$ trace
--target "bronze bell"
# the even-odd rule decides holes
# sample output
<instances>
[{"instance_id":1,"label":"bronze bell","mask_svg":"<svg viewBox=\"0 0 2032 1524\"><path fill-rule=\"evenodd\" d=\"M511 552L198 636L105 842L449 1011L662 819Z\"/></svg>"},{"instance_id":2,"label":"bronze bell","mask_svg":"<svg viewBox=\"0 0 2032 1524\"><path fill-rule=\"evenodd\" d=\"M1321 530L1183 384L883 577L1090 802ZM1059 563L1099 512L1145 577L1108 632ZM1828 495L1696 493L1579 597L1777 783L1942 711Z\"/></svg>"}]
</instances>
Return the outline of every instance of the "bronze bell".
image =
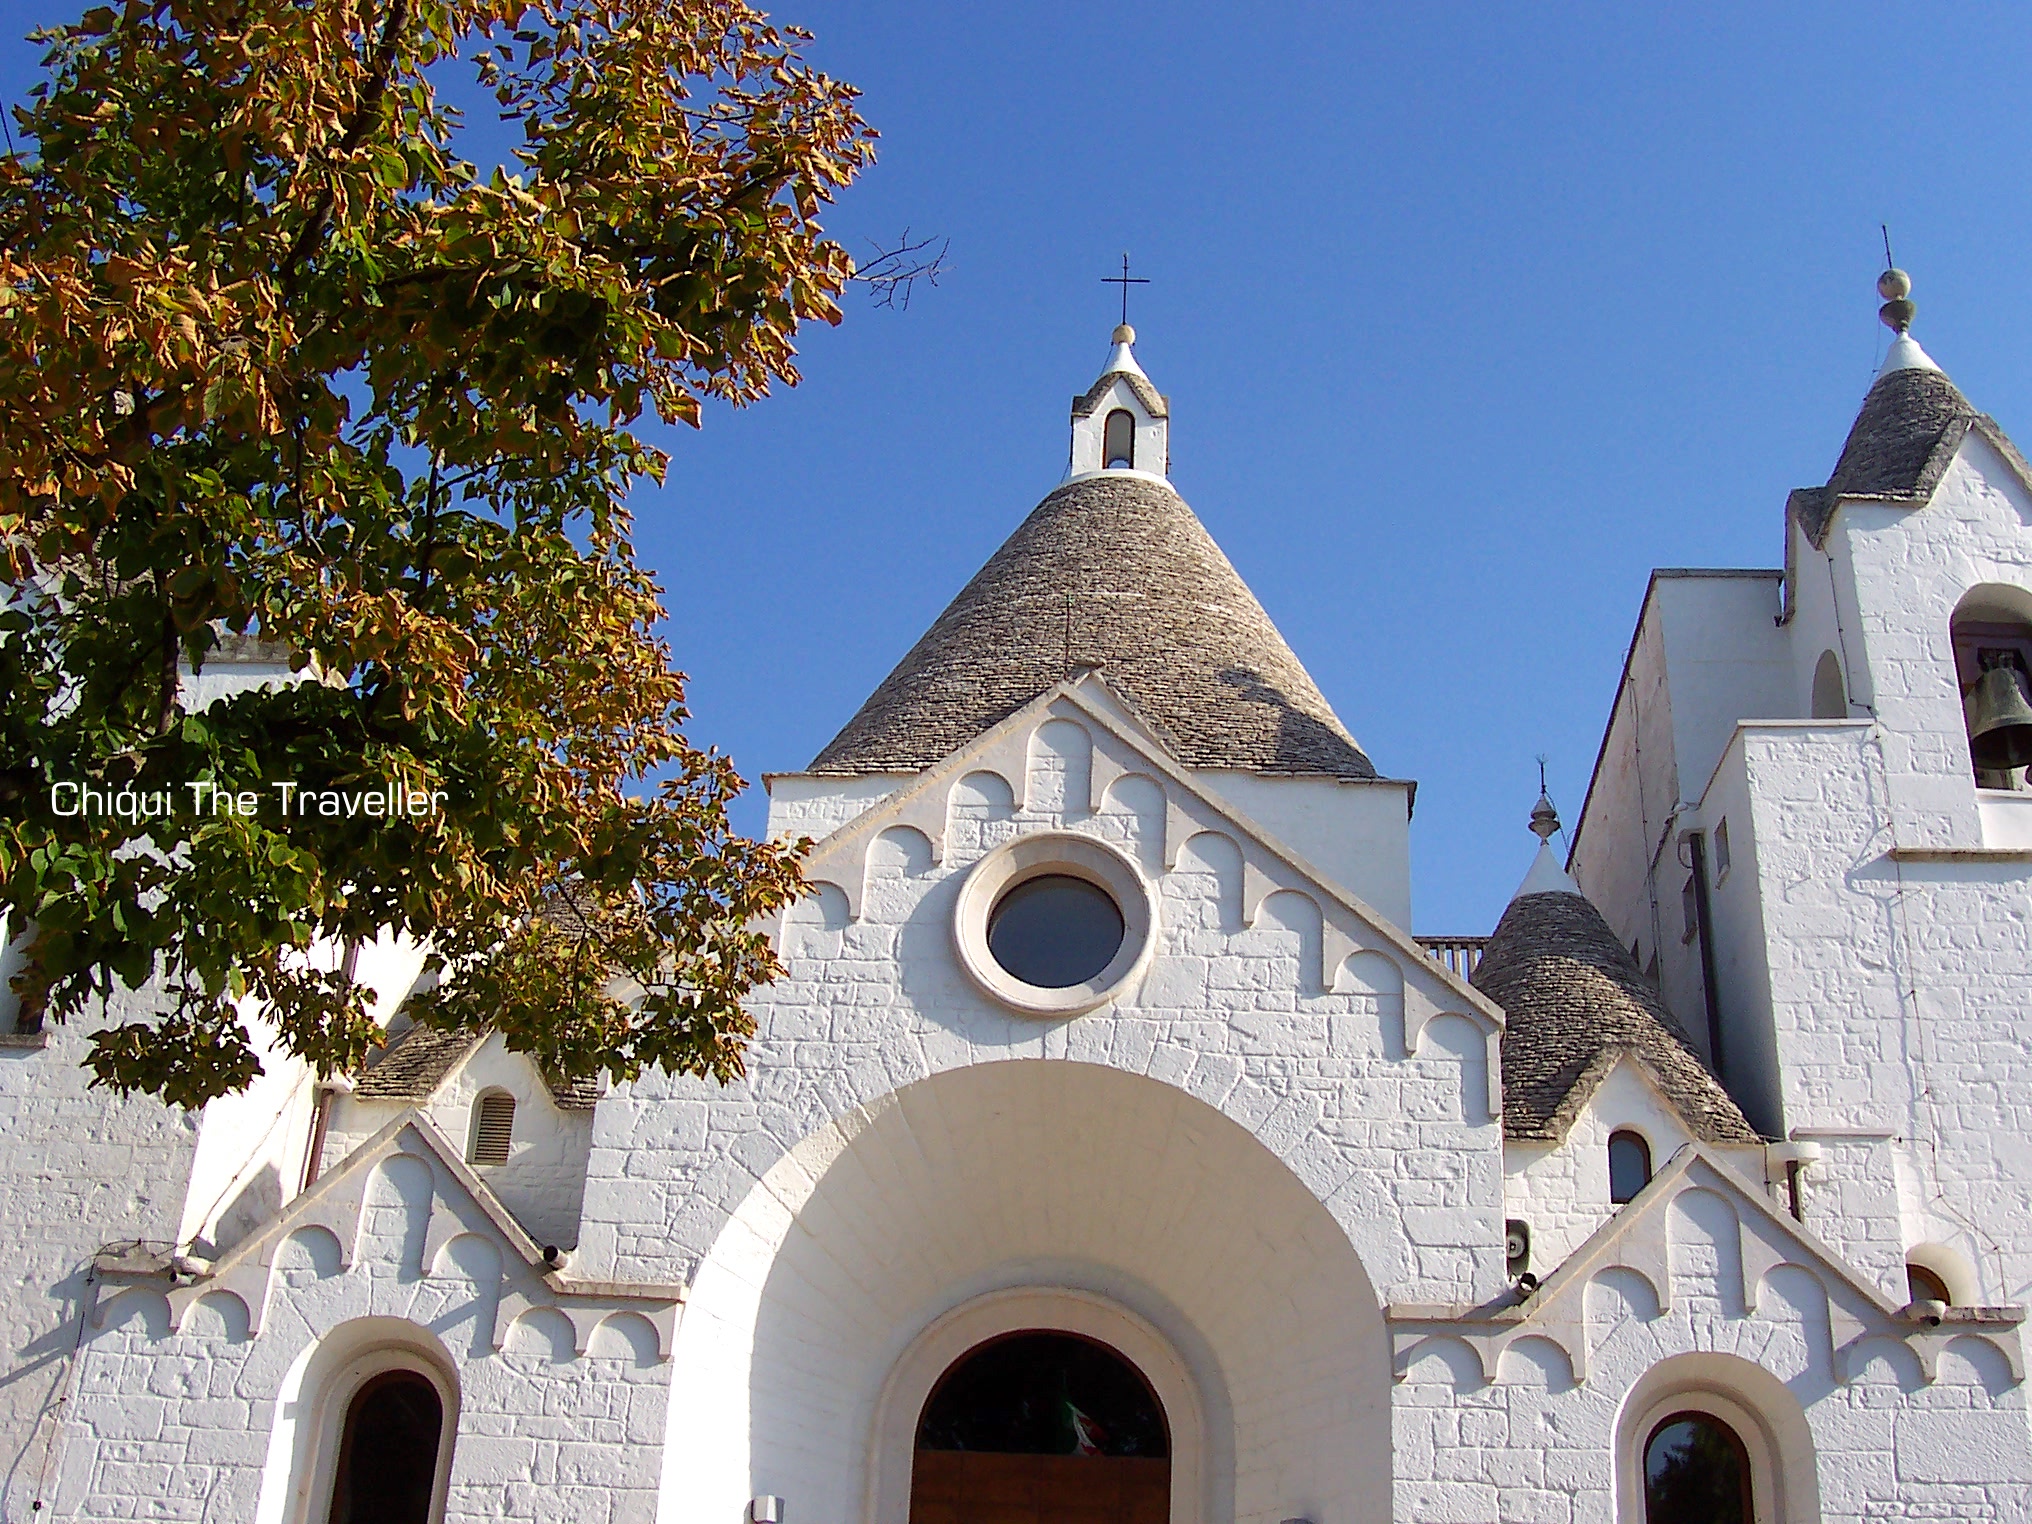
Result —
<instances>
[{"instance_id":1,"label":"bronze bell","mask_svg":"<svg viewBox=\"0 0 2032 1524\"><path fill-rule=\"evenodd\" d=\"M1981 771L2000 772L2032 764L2032 704L2028 704L2017 675L2011 668L2000 665L1985 671L1964 701L1973 763Z\"/></svg>"}]
</instances>

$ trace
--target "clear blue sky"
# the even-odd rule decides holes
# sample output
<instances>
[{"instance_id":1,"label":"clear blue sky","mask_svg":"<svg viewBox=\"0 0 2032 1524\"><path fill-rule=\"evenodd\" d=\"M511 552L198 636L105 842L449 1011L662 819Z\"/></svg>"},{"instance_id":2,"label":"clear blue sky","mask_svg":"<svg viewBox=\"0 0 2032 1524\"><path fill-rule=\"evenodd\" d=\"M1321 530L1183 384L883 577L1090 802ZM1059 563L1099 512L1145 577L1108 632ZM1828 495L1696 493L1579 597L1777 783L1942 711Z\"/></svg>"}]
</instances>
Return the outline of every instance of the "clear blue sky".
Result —
<instances>
[{"instance_id":1,"label":"clear blue sky","mask_svg":"<svg viewBox=\"0 0 2032 1524\"><path fill-rule=\"evenodd\" d=\"M901 314L855 305L842 329L809 333L798 390L663 440L676 454L668 489L641 495L639 546L668 586L672 641L693 682L695 737L722 745L751 777L805 764L1063 471L1067 403L1103 363L1116 294L1100 282L1127 249L1153 282L1131 299L1142 362L1173 403L1173 477L1384 773L1420 780L1413 839L1416 930L1486 933L1529 862L1537 752L1572 823L1650 567L1778 565L1786 490L1825 480L1887 338L1873 316L1882 220L1915 284L1917 335L1974 402L2032 447L2031 15L2021 6L1815 6L949 5L802 0L775 13L816 30L815 60L864 88L882 159L829 221L855 249L908 227L951 237L950 275ZM0 58L10 100L31 78L33 50L15 43ZM0 0L10 39L54 12Z\"/></svg>"}]
</instances>

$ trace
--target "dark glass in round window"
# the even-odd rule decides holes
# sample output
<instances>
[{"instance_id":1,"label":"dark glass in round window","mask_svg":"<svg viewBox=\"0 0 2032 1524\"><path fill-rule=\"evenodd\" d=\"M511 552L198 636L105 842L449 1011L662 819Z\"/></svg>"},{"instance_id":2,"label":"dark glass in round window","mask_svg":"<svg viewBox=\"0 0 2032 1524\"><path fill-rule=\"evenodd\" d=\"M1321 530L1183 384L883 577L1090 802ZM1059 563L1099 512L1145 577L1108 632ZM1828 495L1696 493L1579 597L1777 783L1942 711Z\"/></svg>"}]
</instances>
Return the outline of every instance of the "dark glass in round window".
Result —
<instances>
[{"instance_id":1,"label":"dark glass in round window","mask_svg":"<svg viewBox=\"0 0 2032 1524\"><path fill-rule=\"evenodd\" d=\"M1034 988L1063 989L1086 983L1109 966L1122 944L1126 928L1118 906L1104 890L1082 878L1059 874L1029 878L1006 893L989 914L988 947L996 962L1009 974Z\"/></svg>"}]
</instances>

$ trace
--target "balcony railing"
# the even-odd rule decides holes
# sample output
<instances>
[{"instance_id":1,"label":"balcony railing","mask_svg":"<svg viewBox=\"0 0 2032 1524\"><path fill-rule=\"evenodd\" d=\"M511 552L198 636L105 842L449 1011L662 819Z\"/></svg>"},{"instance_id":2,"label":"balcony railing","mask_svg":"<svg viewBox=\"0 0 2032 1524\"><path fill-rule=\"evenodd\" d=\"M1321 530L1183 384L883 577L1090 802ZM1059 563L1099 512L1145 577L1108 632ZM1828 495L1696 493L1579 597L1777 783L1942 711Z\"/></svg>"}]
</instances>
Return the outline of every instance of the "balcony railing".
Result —
<instances>
[{"instance_id":1,"label":"balcony railing","mask_svg":"<svg viewBox=\"0 0 2032 1524\"><path fill-rule=\"evenodd\" d=\"M1419 936L1414 939L1434 958L1463 980L1471 977L1491 939L1485 936Z\"/></svg>"}]
</instances>

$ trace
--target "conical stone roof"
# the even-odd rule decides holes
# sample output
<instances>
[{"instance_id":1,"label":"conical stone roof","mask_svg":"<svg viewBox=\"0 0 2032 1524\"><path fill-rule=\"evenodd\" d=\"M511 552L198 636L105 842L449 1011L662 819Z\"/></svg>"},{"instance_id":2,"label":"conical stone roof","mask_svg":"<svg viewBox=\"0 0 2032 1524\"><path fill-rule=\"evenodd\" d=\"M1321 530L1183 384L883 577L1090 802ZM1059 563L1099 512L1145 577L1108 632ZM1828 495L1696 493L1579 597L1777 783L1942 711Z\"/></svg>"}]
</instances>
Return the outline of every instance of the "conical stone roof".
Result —
<instances>
[{"instance_id":1,"label":"conical stone roof","mask_svg":"<svg viewBox=\"0 0 2032 1524\"><path fill-rule=\"evenodd\" d=\"M1694 1134L1709 1143L1755 1143L1760 1138L1733 1100L1704 1065L1652 980L1645 976L1591 902L1577 892L1522 892L1508 905L1470 981L1503 1008L1506 1024L1501 1043L1505 1135L1516 1139L1557 1140L1615 1062L1627 1053L1641 1061Z\"/></svg>"},{"instance_id":2,"label":"conical stone roof","mask_svg":"<svg viewBox=\"0 0 2032 1524\"><path fill-rule=\"evenodd\" d=\"M1374 768L1203 525L1171 487L1143 476L1109 473L1068 483L1047 496L968 584L811 765L813 772L915 771L931 766L1078 669L1097 668L1143 717L1161 729L1187 766L1374 778Z\"/></svg>"},{"instance_id":3,"label":"conical stone roof","mask_svg":"<svg viewBox=\"0 0 2032 1524\"><path fill-rule=\"evenodd\" d=\"M2029 474L2022 457L1993 419L1978 412L1946 375L1929 362L1885 370L1871 387L1849 433L1829 481L1823 487L1795 489L1788 504L1812 543L1821 545L1832 510L1842 500L1862 500L1918 506L1927 502L1969 431L1979 432L2023 476Z\"/></svg>"}]
</instances>

